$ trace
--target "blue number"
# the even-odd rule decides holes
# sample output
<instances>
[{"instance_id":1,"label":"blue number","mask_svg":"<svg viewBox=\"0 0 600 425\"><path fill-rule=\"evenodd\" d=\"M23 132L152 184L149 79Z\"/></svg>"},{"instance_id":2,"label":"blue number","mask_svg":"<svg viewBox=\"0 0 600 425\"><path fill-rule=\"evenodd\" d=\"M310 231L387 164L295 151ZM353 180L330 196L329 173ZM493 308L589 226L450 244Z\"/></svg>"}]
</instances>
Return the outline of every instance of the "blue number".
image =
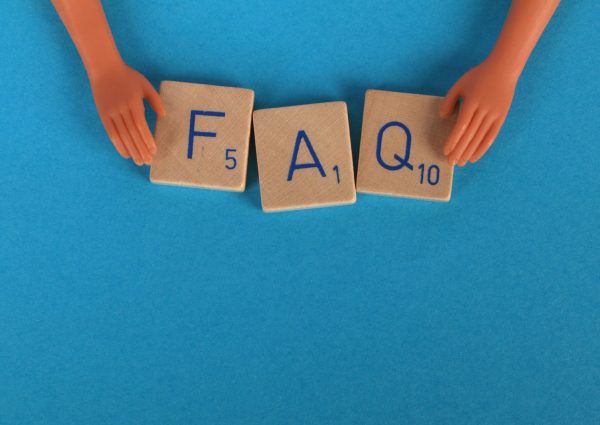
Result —
<instances>
[{"instance_id":1,"label":"blue number","mask_svg":"<svg viewBox=\"0 0 600 425\"><path fill-rule=\"evenodd\" d=\"M424 164L420 164L418 168L421 170L420 184L423 184L424 180L424 174L425 166Z\"/></svg>"},{"instance_id":2,"label":"blue number","mask_svg":"<svg viewBox=\"0 0 600 425\"><path fill-rule=\"evenodd\" d=\"M440 175L440 170L438 166L437 165L433 165L429 167L428 174L428 181L430 185L434 186L438 184L439 183ZM436 175L435 180L432 179L432 170L436 170Z\"/></svg>"},{"instance_id":3,"label":"blue number","mask_svg":"<svg viewBox=\"0 0 600 425\"><path fill-rule=\"evenodd\" d=\"M333 167L334 172L335 171L337 179L337 183L340 184L340 177L339 172L339 168L337 165Z\"/></svg>"},{"instance_id":4,"label":"blue number","mask_svg":"<svg viewBox=\"0 0 600 425\"><path fill-rule=\"evenodd\" d=\"M429 185L434 186L438 184L440 179L440 168L436 165L430 165L427 170L427 181ZM425 174L425 164L420 164L419 169L421 172L420 180L420 184L424 184ZM435 171L435 178L432 177L432 172Z\"/></svg>"},{"instance_id":5,"label":"blue number","mask_svg":"<svg viewBox=\"0 0 600 425\"><path fill-rule=\"evenodd\" d=\"M235 157L234 156L230 156L230 152L231 153L237 152L237 149L229 148L225 150L225 160L227 161L231 161L232 163L231 165L227 165L227 163L225 167L229 170L234 170L237 166L237 161Z\"/></svg>"}]
</instances>

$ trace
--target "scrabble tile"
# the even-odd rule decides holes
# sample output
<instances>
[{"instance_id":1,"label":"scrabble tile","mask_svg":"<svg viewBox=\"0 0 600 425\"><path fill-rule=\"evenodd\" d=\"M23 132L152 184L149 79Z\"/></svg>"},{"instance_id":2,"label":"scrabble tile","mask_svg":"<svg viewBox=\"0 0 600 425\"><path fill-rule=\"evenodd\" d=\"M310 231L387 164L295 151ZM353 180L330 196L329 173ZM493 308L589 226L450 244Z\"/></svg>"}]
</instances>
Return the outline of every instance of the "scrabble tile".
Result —
<instances>
[{"instance_id":1,"label":"scrabble tile","mask_svg":"<svg viewBox=\"0 0 600 425\"><path fill-rule=\"evenodd\" d=\"M255 94L252 90L168 81L162 81L160 89L160 94L168 114L157 119L155 138L157 145L157 151L151 167L150 178L153 183L158 183L235 191L245 191L252 113Z\"/></svg>"},{"instance_id":2,"label":"scrabble tile","mask_svg":"<svg viewBox=\"0 0 600 425\"><path fill-rule=\"evenodd\" d=\"M428 96L375 90L368 90L366 96L359 159L357 186L357 192L444 201L449 201L451 196L453 175L453 167L448 164L443 152L443 145L452 128L456 117L445 120L439 119L439 108L442 101L441 97Z\"/></svg>"},{"instance_id":3,"label":"scrabble tile","mask_svg":"<svg viewBox=\"0 0 600 425\"><path fill-rule=\"evenodd\" d=\"M347 204L356 202L356 197L347 108L344 101L318 104L259 110L254 112L254 130L257 154L260 187L263 210L268 212Z\"/></svg>"}]
</instances>

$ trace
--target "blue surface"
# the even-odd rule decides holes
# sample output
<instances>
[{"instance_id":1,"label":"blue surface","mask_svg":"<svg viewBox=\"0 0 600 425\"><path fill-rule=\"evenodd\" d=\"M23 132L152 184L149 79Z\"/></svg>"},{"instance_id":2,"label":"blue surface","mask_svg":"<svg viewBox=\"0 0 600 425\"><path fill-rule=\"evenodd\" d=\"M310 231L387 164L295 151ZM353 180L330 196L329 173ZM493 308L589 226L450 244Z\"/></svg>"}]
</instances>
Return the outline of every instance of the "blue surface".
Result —
<instances>
[{"instance_id":1,"label":"blue surface","mask_svg":"<svg viewBox=\"0 0 600 425\"><path fill-rule=\"evenodd\" d=\"M497 143L479 164L457 171L452 203L444 204L362 195L355 206L271 215L261 213L255 159L252 155L247 193L235 194L151 185L147 170L120 159L101 128L80 60L48 0L4 0L0 8L1 99L0 106L0 425L9 424L479 424L600 424L600 166L599 1L564 1L524 72L510 116ZM257 108L336 100L348 101L354 149L357 153L365 89L374 88L442 95L463 72L483 58L500 30L509 2L392 0L104 1L122 56L154 82L167 79L254 88Z\"/></svg>"}]
</instances>

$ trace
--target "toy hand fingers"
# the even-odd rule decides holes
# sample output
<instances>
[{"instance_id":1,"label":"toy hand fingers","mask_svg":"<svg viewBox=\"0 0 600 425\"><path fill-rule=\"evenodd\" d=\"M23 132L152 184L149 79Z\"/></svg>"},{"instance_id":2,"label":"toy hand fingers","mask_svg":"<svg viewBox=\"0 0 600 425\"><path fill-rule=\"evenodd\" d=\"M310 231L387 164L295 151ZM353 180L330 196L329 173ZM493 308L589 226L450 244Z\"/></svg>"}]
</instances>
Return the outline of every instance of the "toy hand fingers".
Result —
<instances>
[{"instance_id":1,"label":"toy hand fingers","mask_svg":"<svg viewBox=\"0 0 600 425\"><path fill-rule=\"evenodd\" d=\"M462 155L459 161L459 165L462 166L466 165L466 164L472 156L475 151L480 144L487 133L496 120L493 117L487 116L484 120L466 149Z\"/></svg>"},{"instance_id":2,"label":"toy hand fingers","mask_svg":"<svg viewBox=\"0 0 600 425\"><path fill-rule=\"evenodd\" d=\"M116 128L114 124L110 118L102 119L102 122L109 137L114 146L120 155L125 158L129 158L130 155L126 147L120 137Z\"/></svg>"},{"instance_id":3,"label":"toy hand fingers","mask_svg":"<svg viewBox=\"0 0 600 425\"><path fill-rule=\"evenodd\" d=\"M484 155L494 142L502 126L503 122L499 120L495 122L486 135L483 140L477 148L470 160L473 163L477 162Z\"/></svg>"},{"instance_id":4,"label":"toy hand fingers","mask_svg":"<svg viewBox=\"0 0 600 425\"><path fill-rule=\"evenodd\" d=\"M166 111L163 103L158 92L154 88L150 82L145 78L143 78L143 93L145 98L146 98L157 115L162 116L166 115Z\"/></svg>"},{"instance_id":5,"label":"toy hand fingers","mask_svg":"<svg viewBox=\"0 0 600 425\"><path fill-rule=\"evenodd\" d=\"M471 141L472 141L474 135L481 125L486 114L479 109L475 113L468 127L454 148L449 155L448 158L451 163L459 163L459 160Z\"/></svg>"},{"instance_id":6,"label":"toy hand fingers","mask_svg":"<svg viewBox=\"0 0 600 425\"><path fill-rule=\"evenodd\" d=\"M440 115L442 118L446 118L451 115L455 108L460 96L460 94L462 87L462 83L460 79L450 90L447 94L441 106L440 111Z\"/></svg>"},{"instance_id":7,"label":"toy hand fingers","mask_svg":"<svg viewBox=\"0 0 600 425\"><path fill-rule=\"evenodd\" d=\"M143 160L144 164L150 164L152 160L152 156L147 145L145 143L133 119L133 116L131 110L127 110L121 115L131 139L135 145Z\"/></svg>"},{"instance_id":8,"label":"toy hand fingers","mask_svg":"<svg viewBox=\"0 0 600 425\"><path fill-rule=\"evenodd\" d=\"M146 121L144 111L144 107L142 101L135 103L132 107L131 112L132 118L136 127L138 131L149 151L151 155L155 154L157 149L154 139Z\"/></svg>"},{"instance_id":9,"label":"toy hand fingers","mask_svg":"<svg viewBox=\"0 0 600 425\"><path fill-rule=\"evenodd\" d=\"M123 142L131 156L133 160L136 165L143 165L143 158L141 154L138 150L135 144L128 131L122 116L118 114L113 117L113 121L118 132L120 138Z\"/></svg>"},{"instance_id":10,"label":"toy hand fingers","mask_svg":"<svg viewBox=\"0 0 600 425\"><path fill-rule=\"evenodd\" d=\"M444 154L449 155L454 149L464 133L467 130L475 112L475 108L471 106L471 104L467 102L464 102L461 108L458 119L444 146ZM453 163L449 160L450 164Z\"/></svg>"}]
</instances>

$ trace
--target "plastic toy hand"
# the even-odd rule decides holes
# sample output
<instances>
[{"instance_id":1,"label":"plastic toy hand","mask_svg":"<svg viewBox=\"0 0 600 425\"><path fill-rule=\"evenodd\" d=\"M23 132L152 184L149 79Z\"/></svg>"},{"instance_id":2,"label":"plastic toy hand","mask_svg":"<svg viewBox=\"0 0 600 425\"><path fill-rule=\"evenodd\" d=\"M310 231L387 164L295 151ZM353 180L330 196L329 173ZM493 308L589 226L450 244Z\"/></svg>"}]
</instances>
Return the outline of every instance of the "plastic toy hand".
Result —
<instances>
[{"instance_id":1,"label":"plastic toy hand","mask_svg":"<svg viewBox=\"0 0 600 425\"><path fill-rule=\"evenodd\" d=\"M150 164L156 151L156 144L146 122L143 98L147 99L154 110L159 115L165 115L165 110L159 95L151 84L142 74L123 63L97 75L90 75L90 82L97 109L103 124L112 142L120 155L126 158L131 157L137 165Z\"/></svg>"},{"instance_id":2,"label":"plastic toy hand","mask_svg":"<svg viewBox=\"0 0 600 425\"><path fill-rule=\"evenodd\" d=\"M442 118L446 118L452 114L459 99L462 99L458 119L444 146L444 154L448 156L448 160L451 165L457 164L462 167L469 161L473 163L477 161L484 155L494 142L505 120L511 105L518 77L514 76L502 69L496 68L490 62L484 62L466 73L451 89L444 100L440 113Z\"/></svg>"}]
</instances>

